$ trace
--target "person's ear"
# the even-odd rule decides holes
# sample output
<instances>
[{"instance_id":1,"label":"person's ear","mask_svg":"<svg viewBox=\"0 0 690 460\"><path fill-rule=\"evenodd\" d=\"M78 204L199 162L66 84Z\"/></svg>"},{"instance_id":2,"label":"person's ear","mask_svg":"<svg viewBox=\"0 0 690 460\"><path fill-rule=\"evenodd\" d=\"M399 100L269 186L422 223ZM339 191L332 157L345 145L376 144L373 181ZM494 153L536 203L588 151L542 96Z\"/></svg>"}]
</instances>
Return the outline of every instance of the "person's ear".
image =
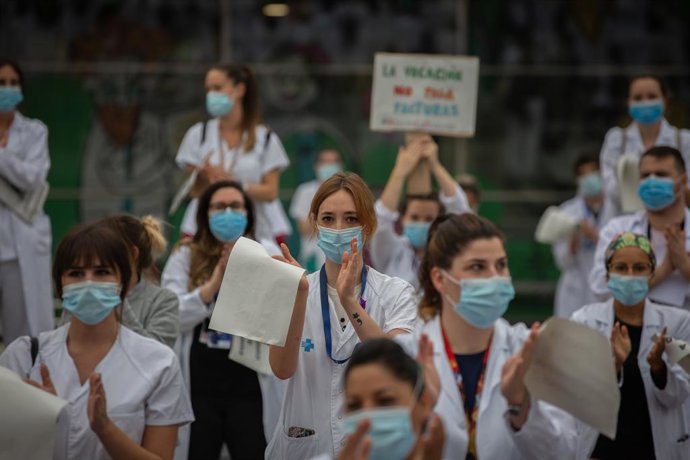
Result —
<instances>
[{"instance_id":1,"label":"person's ear","mask_svg":"<svg viewBox=\"0 0 690 460\"><path fill-rule=\"evenodd\" d=\"M246 92L246 87L245 83L240 83L236 84L233 91L233 95L236 100L242 99L244 96Z\"/></svg>"},{"instance_id":2,"label":"person's ear","mask_svg":"<svg viewBox=\"0 0 690 460\"><path fill-rule=\"evenodd\" d=\"M444 281L444 276L441 269L438 267L432 267L430 271L430 278L433 286L439 293L443 293Z\"/></svg>"},{"instance_id":3,"label":"person's ear","mask_svg":"<svg viewBox=\"0 0 690 460\"><path fill-rule=\"evenodd\" d=\"M132 246L130 250L130 256L133 264L136 265L138 261L140 253L140 249L136 246Z\"/></svg>"}]
</instances>

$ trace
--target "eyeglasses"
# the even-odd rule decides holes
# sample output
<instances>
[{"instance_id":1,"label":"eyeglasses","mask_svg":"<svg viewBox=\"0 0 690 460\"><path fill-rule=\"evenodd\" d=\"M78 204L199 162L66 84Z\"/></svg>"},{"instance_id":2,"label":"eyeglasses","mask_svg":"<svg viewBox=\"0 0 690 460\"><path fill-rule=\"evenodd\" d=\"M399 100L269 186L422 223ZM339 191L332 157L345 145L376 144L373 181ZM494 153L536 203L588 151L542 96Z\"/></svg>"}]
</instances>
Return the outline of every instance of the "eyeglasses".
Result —
<instances>
[{"instance_id":1,"label":"eyeglasses","mask_svg":"<svg viewBox=\"0 0 690 460\"><path fill-rule=\"evenodd\" d=\"M223 211L229 208L235 211L245 211L244 203L238 201L234 201L229 203L219 202L209 204L209 212Z\"/></svg>"},{"instance_id":2,"label":"eyeglasses","mask_svg":"<svg viewBox=\"0 0 690 460\"><path fill-rule=\"evenodd\" d=\"M625 263L620 262L613 264L609 264L609 271L618 274L627 274L631 273L635 275L646 275L651 273L652 269L652 265L649 263L636 263L631 266Z\"/></svg>"}]
</instances>

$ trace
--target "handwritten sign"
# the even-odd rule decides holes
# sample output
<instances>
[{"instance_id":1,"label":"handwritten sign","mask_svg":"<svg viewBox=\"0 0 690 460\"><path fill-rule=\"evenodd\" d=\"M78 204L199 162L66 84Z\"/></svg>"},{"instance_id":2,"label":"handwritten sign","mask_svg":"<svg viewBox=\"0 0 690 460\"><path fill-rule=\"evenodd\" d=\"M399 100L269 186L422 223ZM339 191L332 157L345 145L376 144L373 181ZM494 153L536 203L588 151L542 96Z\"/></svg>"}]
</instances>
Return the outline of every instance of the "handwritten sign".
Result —
<instances>
[{"instance_id":1,"label":"handwritten sign","mask_svg":"<svg viewBox=\"0 0 690 460\"><path fill-rule=\"evenodd\" d=\"M418 131L456 137L470 137L474 135L476 114L479 62L477 57L461 56L377 53L374 62L373 89L371 104L370 128L375 131Z\"/></svg>"}]
</instances>

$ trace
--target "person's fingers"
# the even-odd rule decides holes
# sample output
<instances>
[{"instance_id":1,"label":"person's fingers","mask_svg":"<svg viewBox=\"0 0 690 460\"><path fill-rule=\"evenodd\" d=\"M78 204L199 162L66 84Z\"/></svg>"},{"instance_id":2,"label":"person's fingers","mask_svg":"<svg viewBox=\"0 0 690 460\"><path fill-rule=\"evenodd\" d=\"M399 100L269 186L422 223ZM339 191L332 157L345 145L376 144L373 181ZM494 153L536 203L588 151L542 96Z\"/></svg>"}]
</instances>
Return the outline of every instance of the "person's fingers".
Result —
<instances>
[{"instance_id":1,"label":"person's fingers","mask_svg":"<svg viewBox=\"0 0 690 460\"><path fill-rule=\"evenodd\" d=\"M45 388L39 383L31 379L24 379L23 381L28 384L32 386L45 391Z\"/></svg>"},{"instance_id":2,"label":"person's fingers","mask_svg":"<svg viewBox=\"0 0 690 460\"><path fill-rule=\"evenodd\" d=\"M46 387L53 392L55 391L48 367L45 363L41 363L40 368L40 372L43 384Z\"/></svg>"},{"instance_id":3,"label":"person's fingers","mask_svg":"<svg viewBox=\"0 0 690 460\"><path fill-rule=\"evenodd\" d=\"M625 341L629 340L629 335L627 327L624 324L621 328L620 326L620 335Z\"/></svg>"},{"instance_id":4,"label":"person's fingers","mask_svg":"<svg viewBox=\"0 0 690 460\"><path fill-rule=\"evenodd\" d=\"M274 258L272 259L278 260L285 263L289 263L289 262L284 256L280 255L274 255L270 257Z\"/></svg>"},{"instance_id":5,"label":"person's fingers","mask_svg":"<svg viewBox=\"0 0 690 460\"><path fill-rule=\"evenodd\" d=\"M366 419L359 422L354 432L349 435L343 448L343 455L339 458L347 459L354 458L359 449L359 447L367 433L370 427L370 421Z\"/></svg>"},{"instance_id":6,"label":"person's fingers","mask_svg":"<svg viewBox=\"0 0 690 460\"><path fill-rule=\"evenodd\" d=\"M350 246L352 257L354 260L356 258L358 254L358 250L357 241L356 237L353 237L350 242Z\"/></svg>"},{"instance_id":7,"label":"person's fingers","mask_svg":"<svg viewBox=\"0 0 690 460\"><path fill-rule=\"evenodd\" d=\"M350 259L350 255L348 251L345 251L343 254L341 261L341 271L343 270L347 270L349 263Z\"/></svg>"}]
</instances>

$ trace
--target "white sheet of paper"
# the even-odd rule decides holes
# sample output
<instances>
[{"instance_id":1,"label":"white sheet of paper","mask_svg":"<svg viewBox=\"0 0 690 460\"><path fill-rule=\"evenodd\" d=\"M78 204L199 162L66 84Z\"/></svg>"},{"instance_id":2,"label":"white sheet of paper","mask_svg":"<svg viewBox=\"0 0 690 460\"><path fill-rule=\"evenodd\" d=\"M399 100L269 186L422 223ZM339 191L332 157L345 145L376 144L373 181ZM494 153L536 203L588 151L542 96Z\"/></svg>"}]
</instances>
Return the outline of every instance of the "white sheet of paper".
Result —
<instances>
[{"instance_id":1,"label":"white sheet of paper","mask_svg":"<svg viewBox=\"0 0 690 460\"><path fill-rule=\"evenodd\" d=\"M273 345L284 346L293 309L299 283L304 270L286 263L272 259L261 244L248 238L241 237L235 244L229 259L210 323L209 328Z\"/></svg>"},{"instance_id":2,"label":"white sheet of paper","mask_svg":"<svg viewBox=\"0 0 690 460\"><path fill-rule=\"evenodd\" d=\"M23 382L17 375L7 369L0 367L0 396L2 400L0 404L0 459L49 460L53 458L53 454L58 414L68 402Z\"/></svg>"},{"instance_id":3,"label":"white sheet of paper","mask_svg":"<svg viewBox=\"0 0 690 460\"><path fill-rule=\"evenodd\" d=\"M189 176L184 182L178 190L171 203L168 212L169 216L175 213L175 212L188 195L197 179L199 170L195 168Z\"/></svg>"},{"instance_id":4,"label":"white sheet of paper","mask_svg":"<svg viewBox=\"0 0 690 460\"><path fill-rule=\"evenodd\" d=\"M579 223L577 219L566 213L556 206L550 206L545 211L540 219L535 232L535 240L541 243L550 244L564 238L569 238L576 230Z\"/></svg>"},{"instance_id":5,"label":"white sheet of paper","mask_svg":"<svg viewBox=\"0 0 690 460\"><path fill-rule=\"evenodd\" d=\"M272 375L272 370L270 366L268 355L269 355L269 346L263 343L255 341L234 335L229 355L230 359L251 369L257 372L265 374Z\"/></svg>"},{"instance_id":6,"label":"white sheet of paper","mask_svg":"<svg viewBox=\"0 0 690 460\"><path fill-rule=\"evenodd\" d=\"M638 195L639 175L639 156L633 153L626 153L618 159L616 174L617 176L622 211L625 213L631 213L645 208Z\"/></svg>"},{"instance_id":7,"label":"white sheet of paper","mask_svg":"<svg viewBox=\"0 0 690 460\"><path fill-rule=\"evenodd\" d=\"M666 346L665 351L667 355L668 359L671 364L678 364L686 373L690 374L690 343L678 339L667 337L666 340ZM656 334L652 337L652 341L656 341L658 338Z\"/></svg>"},{"instance_id":8,"label":"white sheet of paper","mask_svg":"<svg viewBox=\"0 0 690 460\"><path fill-rule=\"evenodd\" d=\"M566 411L610 438L615 438L620 400L620 392L615 373L613 353L609 339L599 332L581 324L565 319L552 317L545 322L540 329L533 353L533 358L525 377L525 383L533 400L543 400Z\"/></svg>"}]
</instances>

